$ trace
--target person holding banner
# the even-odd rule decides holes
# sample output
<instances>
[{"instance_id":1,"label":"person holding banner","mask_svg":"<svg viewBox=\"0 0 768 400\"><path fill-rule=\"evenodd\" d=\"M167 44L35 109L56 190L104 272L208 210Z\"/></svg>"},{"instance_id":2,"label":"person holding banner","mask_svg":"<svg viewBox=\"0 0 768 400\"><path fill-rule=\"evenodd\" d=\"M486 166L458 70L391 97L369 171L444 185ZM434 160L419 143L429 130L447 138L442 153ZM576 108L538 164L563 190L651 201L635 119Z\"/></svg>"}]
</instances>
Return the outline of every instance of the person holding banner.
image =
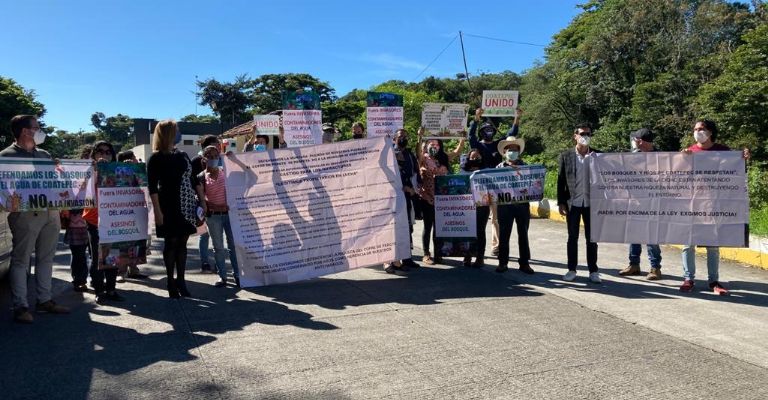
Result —
<instances>
[{"instance_id":1,"label":"person holding banner","mask_svg":"<svg viewBox=\"0 0 768 400\"><path fill-rule=\"evenodd\" d=\"M252 135L250 140L246 144L242 152L259 151L265 151L269 148L270 140L270 136L266 135ZM282 126L279 129L278 142L279 148L286 148L287 144L284 139L284 130Z\"/></svg>"},{"instance_id":2,"label":"person holding banner","mask_svg":"<svg viewBox=\"0 0 768 400\"><path fill-rule=\"evenodd\" d=\"M707 151L730 151L730 147L715 142L718 133L718 129L715 122L710 120L703 119L696 122L693 129L693 136L696 142L682 152L686 154L692 154L696 152ZM716 295L729 295L729 291L719 282L719 247L711 246L706 246L707 256L708 286ZM682 250L682 256L684 281L679 290L686 293L693 291L696 268L695 261L695 257L696 245L691 246L684 246ZM750 150L746 148L742 150L742 155L745 160L749 160L750 156Z\"/></svg>"},{"instance_id":3,"label":"person holding banner","mask_svg":"<svg viewBox=\"0 0 768 400\"><path fill-rule=\"evenodd\" d=\"M337 135L336 129L332 124L326 123L322 125L322 143L325 144L334 142L335 139Z\"/></svg>"},{"instance_id":4,"label":"person holding banner","mask_svg":"<svg viewBox=\"0 0 768 400\"><path fill-rule=\"evenodd\" d=\"M200 140L201 150L191 161L192 169L192 176L195 177L205 170L206 166L203 159L202 150L209 146L215 146L219 147L221 144L219 138L214 135L206 135ZM202 273L213 273L214 271L209 261L209 247L210 237L207 231L200 234L198 240L198 247Z\"/></svg>"},{"instance_id":5,"label":"person holding banner","mask_svg":"<svg viewBox=\"0 0 768 400\"><path fill-rule=\"evenodd\" d=\"M116 282L118 274L118 268L108 268L100 269L99 265L104 263L100 261L105 256L100 248L99 233L99 212L98 208L86 208L83 213L83 218L87 223L87 228L90 241L91 263L90 268L91 284L95 291L97 303L101 303L107 301L122 301L125 299L116 292ZM94 144L90 158L96 163L106 162L109 163L115 161L116 154L112 145L105 141L99 141Z\"/></svg>"},{"instance_id":6,"label":"person holding banner","mask_svg":"<svg viewBox=\"0 0 768 400\"><path fill-rule=\"evenodd\" d=\"M175 144L181 142L181 135L176 123L172 120L164 120L156 125L153 138L153 152L147 163L148 187L155 217L157 237L164 238L163 258L167 275L167 289L170 298L188 297L191 295L186 286L185 279L185 272L187 256L187 242L190 235L196 232L196 227L199 223L198 216L198 203L202 209L205 214L205 202L198 199L197 195L202 189L198 187L196 176L192 175L192 166L187 154L175 148ZM174 280L174 270L176 275Z\"/></svg>"},{"instance_id":7,"label":"person holding banner","mask_svg":"<svg viewBox=\"0 0 768 400\"><path fill-rule=\"evenodd\" d=\"M413 220L411 214L413 201L418 199L418 193L415 188L418 187L418 162L415 155L408 148L408 135L406 129L399 129L394 138L395 154L400 174L402 186L406 201L406 208L409 221L409 240L412 249ZM419 266L410 256L409 258L396 262L391 263L385 267L385 272L392 274L404 273L408 268L418 268Z\"/></svg>"},{"instance_id":8,"label":"person holding banner","mask_svg":"<svg viewBox=\"0 0 768 400\"><path fill-rule=\"evenodd\" d=\"M10 264L10 283L13 305L14 321L22 323L32 323L35 319L29 311L27 295L27 280L31 255L35 251L35 276L37 296L36 312L41 313L63 314L70 312L69 308L57 304L53 301L51 292L53 260L56 250L60 228L59 211L45 210L8 213L8 224L12 237L12 246ZM42 130L36 117L31 115L17 115L11 119L10 126L15 142L0 152L0 157L52 159L49 153L36 147L44 141L46 136Z\"/></svg>"},{"instance_id":9,"label":"person holding banner","mask_svg":"<svg viewBox=\"0 0 768 400\"><path fill-rule=\"evenodd\" d=\"M356 122L352 124L352 138L355 139L363 139L365 136L365 126L360 122Z\"/></svg>"},{"instance_id":10,"label":"person holding banner","mask_svg":"<svg viewBox=\"0 0 768 400\"><path fill-rule=\"evenodd\" d=\"M557 198L560 214L566 217L568 233L567 246L567 258L568 270L563 279L569 282L574 280L577 274L576 270L578 262L578 243L580 223L583 219L584 226L589 280L594 283L601 283L597 265L598 245L590 240L590 183L589 160L592 154L600 152L589 146L592 135L591 127L585 123L575 127L573 138L576 143L575 148L561 153L558 162Z\"/></svg>"},{"instance_id":11,"label":"person holding banner","mask_svg":"<svg viewBox=\"0 0 768 400\"><path fill-rule=\"evenodd\" d=\"M494 139L497 133L496 127L490 122L482 122L484 110L483 108L476 109L474 118L470 123L470 127L468 136L471 149L476 149L480 152L483 165L481 169L490 168L494 168L503 161L502 156L498 151L498 145L501 139L496 140ZM499 249L499 228L497 208L495 205L490 205L490 213L493 225L492 234L492 254L498 257ZM518 136L520 117L522 114L522 110L518 108L512 127L507 133L505 137Z\"/></svg>"},{"instance_id":12,"label":"person holding banner","mask_svg":"<svg viewBox=\"0 0 768 400\"><path fill-rule=\"evenodd\" d=\"M209 233L213 242L216 265L219 277L214 287L225 287L227 280L227 272L224 252L228 250L235 283L239 288L240 284L238 264L235 249L233 236L228 213L229 209L226 202L226 179L225 175L218 166L220 155L219 150L214 146L209 146L202 152L207 166L206 170L198 175L203 191L202 195L205 199L207 211L206 220ZM224 249L223 237L225 233L227 238L227 250Z\"/></svg>"},{"instance_id":13,"label":"person holding banner","mask_svg":"<svg viewBox=\"0 0 768 400\"><path fill-rule=\"evenodd\" d=\"M422 244L424 252L423 262L428 265L432 265L443 262L440 253L442 241L438 239L433 229L435 221L434 197L435 189L435 176L447 175L449 171L450 161L449 155L444 151L442 140L431 139L424 142L423 151L419 151L418 162L422 185L418 192L422 202L422 210L424 225L424 230L422 236ZM458 158L464 143L463 137L457 147L451 154L451 158ZM435 246L435 252L434 259L430 252L430 236ZM424 128L420 126L418 134L420 144L424 133Z\"/></svg>"},{"instance_id":14,"label":"person holding banner","mask_svg":"<svg viewBox=\"0 0 768 400\"><path fill-rule=\"evenodd\" d=\"M486 244L486 236L485 231L490 213L489 206L476 206L476 234L477 240L475 252L475 263L472 263L472 256L467 254L464 258L463 263L464 267L482 268L484 265L484 252ZM477 148L470 151L466 162L461 167L459 174L470 175L474 172L482 169L483 165L482 156Z\"/></svg>"},{"instance_id":15,"label":"person holding banner","mask_svg":"<svg viewBox=\"0 0 768 400\"><path fill-rule=\"evenodd\" d=\"M651 152L656 151L653 144L654 136L652 131L646 128L642 128L631 133L630 138L633 152ZM657 280L661 279L661 252L659 244L646 244L646 250L651 267L649 272L646 276L646 280ZM640 258L642 250L641 244L630 244L629 249L629 265L618 273L622 276L640 275Z\"/></svg>"},{"instance_id":16,"label":"person holding banner","mask_svg":"<svg viewBox=\"0 0 768 400\"><path fill-rule=\"evenodd\" d=\"M502 273L508 271L510 240L513 223L517 225L518 245L518 258L519 270L526 274L534 274L534 270L529 266L530 252L528 233L530 222L530 205L526 202L521 203L501 205L498 206L499 236L499 245L498 266L495 272ZM526 164L519 158L524 150L525 140L512 136L498 142L498 152L503 155L504 160L496 168L515 168Z\"/></svg>"}]
</instances>

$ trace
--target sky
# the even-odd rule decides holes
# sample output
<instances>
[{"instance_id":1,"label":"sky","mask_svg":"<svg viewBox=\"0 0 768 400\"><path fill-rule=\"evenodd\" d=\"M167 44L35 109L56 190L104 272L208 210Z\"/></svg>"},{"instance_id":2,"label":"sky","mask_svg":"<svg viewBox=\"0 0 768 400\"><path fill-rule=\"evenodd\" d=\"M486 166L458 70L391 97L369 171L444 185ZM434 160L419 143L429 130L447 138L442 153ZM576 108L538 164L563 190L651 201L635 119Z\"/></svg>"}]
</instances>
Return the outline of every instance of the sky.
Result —
<instances>
[{"instance_id":1,"label":"sky","mask_svg":"<svg viewBox=\"0 0 768 400\"><path fill-rule=\"evenodd\" d=\"M27 89L33 89L48 111L42 120L48 125L69 131L92 130L90 115L99 110L108 116L123 113L135 118L178 119L187 114L212 114L209 108L195 104L196 78L229 82L242 73L254 77L269 73L307 73L330 84L340 97L354 89L367 89L387 80L419 81L427 76L452 77L464 71L458 31L463 31L469 76L480 72L525 71L544 58L544 46L580 12L576 5L584 0L530 0L469 2L448 0L436 1L296 1L101 0L95 1L77 0L0 0L2 34L0 38L0 76L13 79ZM534 46L507 42L539 44Z\"/></svg>"}]
</instances>

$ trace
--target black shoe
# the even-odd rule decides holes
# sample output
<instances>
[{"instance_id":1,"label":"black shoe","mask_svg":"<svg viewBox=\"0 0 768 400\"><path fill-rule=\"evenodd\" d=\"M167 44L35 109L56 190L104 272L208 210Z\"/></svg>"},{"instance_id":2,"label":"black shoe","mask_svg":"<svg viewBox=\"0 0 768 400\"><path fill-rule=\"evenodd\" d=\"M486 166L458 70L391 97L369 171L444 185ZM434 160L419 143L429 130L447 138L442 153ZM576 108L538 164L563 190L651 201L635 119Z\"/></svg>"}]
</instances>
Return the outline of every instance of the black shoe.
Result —
<instances>
[{"instance_id":1,"label":"black shoe","mask_svg":"<svg viewBox=\"0 0 768 400\"><path fill-rule=\"evenodd\" d=\"M178 290L175 282L173 279L169 279L167 284L167 288L169 296L169 298L173 298L176 299L181 297Z\"/></svg>"},{"instance_id":2,"label":"black shoe","mask_svg":"<svg viewBox=\"0 0 768 400\"><path fill-rule=\"evenodd\" d=\"M116 291L106 292L105 296L107 300L112 301L120 302L125 301L125 298L117 293Z\"/></svg>"},{"instance_id":3,"label":"black shoe","mask_svg":"<svg viewBox=\"0 0 768 400\"><path fill-rule=\"evenodd\" d=\"M191 297L191 295L186 286L185 281L177 279L176 281L176 285L178 289L178 293L183 297Z\"/></svg>"},{"instance_id":4,"label":"black shoe","mask_svg":"<svg viewBox=\"0 0 768 400\"><path fill-rule=\"evenodd\" d=\"M128 278L133 279L141 279L139 280L147 279L148 277L147 275L139 273L129 273L127 276Z\"/></svg>"},{"instance_id":5,"label":"black shoe","mask_svg":"<svg viewBox=\"0 0 768 400\"><path fill-rule=\"evenodd\" d=\"M201 272L204 273L213 273L213 269L211 265L208 263L203 263L201 267Z\"/></svg>"},{"instance_id":6,"label":"black shoe","mask_svg":"<svg viewBox=\"0 0 768 400\"><path fill-rule=\"evenodd\" d=\"M88 291L87 285L85 284L78 284L74 285L74 291L79 293L83 293Z\"/></svg>"},{"instance_id":7,"label":"black shoe","mask_svg":"<svg viewBox=\"0 0 768 400\"><path fill-rule=\"evenodd\" d=\"M519 270L524 273L530 275L534 274L535 272L530 266L529 264L522 264L519 266Z\"/></svg>"},{"instance_id":8,"label":"black shoe","mask_svg":"<svg viewBox=\"0 0 768 400\"><path fill-rule=\"evenodd\" d=\"M506 265L499 265L495 270L495 272L499 273L503 273L507 271L508 270L508 266Z\"/></svg>"},{"instance_id":9,"label":"black shoe","mask_svg":"<svg viewBox=\"0 0 768 400\"><path fill-rule=\"evenodd\" d=\"M477 258L474 263L471 264L471 267L476 269L483 268L484 266L484 259L482 258Z\"/></svg>"}]
</instances>

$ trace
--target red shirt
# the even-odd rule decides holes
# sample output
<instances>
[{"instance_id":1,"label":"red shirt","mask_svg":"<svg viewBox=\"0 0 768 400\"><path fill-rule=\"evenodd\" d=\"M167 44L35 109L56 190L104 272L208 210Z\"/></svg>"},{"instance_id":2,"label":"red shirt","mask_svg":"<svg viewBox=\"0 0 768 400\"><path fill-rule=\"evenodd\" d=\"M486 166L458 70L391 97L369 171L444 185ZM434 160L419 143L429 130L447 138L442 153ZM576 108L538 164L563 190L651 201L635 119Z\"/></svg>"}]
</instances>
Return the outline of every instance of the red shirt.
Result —
<instances>
[{"instance_id":1,"label":"red shirt","mask_svg":"<svg viewBox=\"0 0 768 400\"><path fill-rule=\"evenodd\" d=\"M714 143L710 148L706 149L699 147L698 144L691 145L688 149L692 152L709 151L728 151L732 150L728 147L719 143Z\"/></svg>"}]
</instances>

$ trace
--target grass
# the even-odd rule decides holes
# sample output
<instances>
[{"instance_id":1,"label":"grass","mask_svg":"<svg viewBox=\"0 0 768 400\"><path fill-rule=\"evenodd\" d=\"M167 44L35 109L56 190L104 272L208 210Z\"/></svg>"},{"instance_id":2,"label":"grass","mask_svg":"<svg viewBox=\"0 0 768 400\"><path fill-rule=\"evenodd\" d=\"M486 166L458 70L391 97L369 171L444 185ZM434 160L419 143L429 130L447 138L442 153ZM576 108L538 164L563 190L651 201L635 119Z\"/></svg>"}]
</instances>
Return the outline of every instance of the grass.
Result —
<instances>
[{"instance_id":1,"label":"grass","mask_svg":"<svg viewBox=\"0 0 768 400\"><path fill-rule=\"evenodd\" d=\"M754 209L754 208L750 210L750 233L754 235L763 236L768 236L768 207L764 207L759 209Z\"/></svg>"}]
</instances>

